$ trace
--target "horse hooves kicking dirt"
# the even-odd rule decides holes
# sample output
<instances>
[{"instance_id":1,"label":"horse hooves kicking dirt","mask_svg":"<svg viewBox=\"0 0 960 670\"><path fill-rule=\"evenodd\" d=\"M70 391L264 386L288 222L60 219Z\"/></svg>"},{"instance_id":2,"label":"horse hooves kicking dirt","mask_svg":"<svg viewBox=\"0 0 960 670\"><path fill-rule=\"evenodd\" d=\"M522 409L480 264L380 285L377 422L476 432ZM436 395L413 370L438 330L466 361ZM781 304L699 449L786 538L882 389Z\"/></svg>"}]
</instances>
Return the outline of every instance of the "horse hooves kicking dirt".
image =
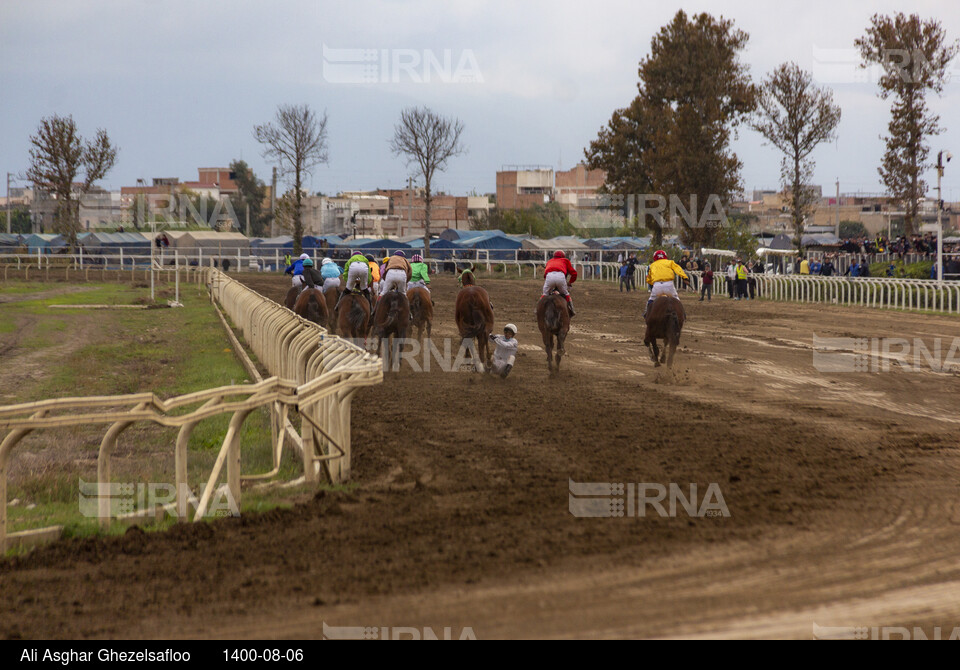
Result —
<instances>
[{"instance_id":1,"label":"horse hooves kicking dirt","mask_svg":"<svg viewBox=\"0 0 960 670\"><path fill-rule=\"evenodd\" d=\"M562 356L565 352L564 345L570 326L570 316L565 297L555 293L541 297L536 310L538 324L542 337L547 356L548 368L551 373L559 371ZM556 351L554 354L554 345L556 345Z\"/></svg>"},{"instance_id":2,"label":"horse hooves kicking dirt","mask_svg":"<svg viewBox=\"0 0 960 670\"><path fill-rule=\"evenodd\" d=\"M370 304L368 299L362 294L351 292L343 297L335 316L337 331L341 337L351 340L359 346L363 346L369 328L370 316Z\"/></svg>"},{"instance_id":3,"label":"horse hooves kicking dirt","mask_svg":"<svg viewBox=\"0 0 960 670\"><path fill-rule=\"evenodd\" d=\"M668 296L660 296L651 304L646 320L646 329L644 339L644 343L650 351L655 367L659 367L665 361L668 367L672 367L673 359L680 337L681 332L685 319L685 312L682 304L678 299ZM661 355L656 339L664 339L664 349Z\"/></svg>"},{"instance_id":4,"label":"horse hooves kicking dirt","mask_svg":"<svg viewBox=\"0 0 960 670\"><path fill-rule=\"evenodd\" d=\"M410 326L417 329L417 339L422 342L424 330L428 339L431 337L433 312L433 305L431 295L427 289L420 287L416 287L407 291L407 298L410 305Z\"/></svg>"}]
</instances>

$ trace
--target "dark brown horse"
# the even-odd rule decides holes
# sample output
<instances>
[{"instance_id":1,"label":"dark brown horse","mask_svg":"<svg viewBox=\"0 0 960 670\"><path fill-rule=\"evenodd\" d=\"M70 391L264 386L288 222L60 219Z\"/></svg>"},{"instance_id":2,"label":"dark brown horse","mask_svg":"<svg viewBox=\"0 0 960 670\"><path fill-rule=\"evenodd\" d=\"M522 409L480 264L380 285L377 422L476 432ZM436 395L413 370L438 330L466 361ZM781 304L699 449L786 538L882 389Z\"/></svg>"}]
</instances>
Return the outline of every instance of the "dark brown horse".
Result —
<instances>
[{"instance_id":1,"label":"dark brown horse","mask_svg":"<svg viewBox=\"0 0 960 670\"><path fill-rule=\"evenodd\" d=\"M480 360L473 360L475 368L482 372L485 365L490 366L489 336L492 332L494 323L494 316L487 291L481 287L474 284L474 278L472 272L464 272L460 276L463 286L457 295L455 309L455 320L461 338L461 348L467 339L476 339L476 353Z\"/></svg>"},{"instance_id":2,"label":"dark brown horse","mask_svg":"<svg viewBox=\"0 0 960 670\"><path fill-rule=\"evenodd\" d=\"M329 324L329 320L326 300L321 290L314 288L305 288L296 299L293 311L298 315L316 324L326 328Z\"/></svg>"},{"instance_id":3,"label":"dark brown horse","mask_svg":"<svg viewBox=\"0 0 960 670\"><path fill-rule=\"evenodd\" d=\"M562 356L565 352L564 343L569 330L570 322L570 317L565 298L554 291L551 295L541 297L536 310L538 324L546 352L548 364L548 368L551 373L559 371ZM556 343L556 352L554 361L554 339Z\"/></svg>"},{"instance_id":4,"label":"dark brown horse","mask_svg":"<svg viewBox=\"0 0 960 670\"><path fill-rule=\"evenodd\" d=\"M300 294L300 286L291 286L286 295L284 302L284 304L287 309L294 310L295 305L297 299Z\"/></svg>"},{"instance_id":5,"label":"dark brown horse","mask_svg":"<svg viewBox=\"0 0 960 670\"><path fill-rule=\"evenodd\" d=\"M415 287L407 291L407 296L410 306L410 326L417 328L417 338L422 344L424 331L425 329L428 340L431 336L433 312L433 305L430 293L426 288L420 287Z\"/></svg>"},{"instance_id":6,"label":"dark brown horse","mask_svg":"<svg viewBox=\"0 0 960 670\"><path fill-rule=\"evenodd\" d=\"M395 364L399 371L399 348L406 337L409 326L410 308L406 295L398 291L390 290L380 298L375 309L372 326L372 333L377 339L377 350L381 351L381 343L385 338L389 345L383 351L385 369L391 370Z\"/></svg>"},{"instance_id":7,"label":"dark brown horse","mask_svg":"<svg viewBox=\"0 0 960 670\"><path fill-rule=\"evenodd\" d=\"M338 332L340 336L352 340L361 347L368 330L370 317L370 308L368 299L361 294L352 292L345 295L336 314Z\"/></svg>"},{"instance_id":8,"label":"dark brown horse","mask_svg":"<svg viewBox=\"0 0 960 670\"><path fill-rule=\"evenodd\" d=\"M646 330L644 340L644 344L648 346L653 361L658 368L665 361L668 367L672 367L673 359L680 337L681 331L685 321L685 313L682 303L676 298L668 296L660 296L651 305L646 318ZM657 343L658 338L664 340L664 351L660 353Z\"/></svg>"}]
</instances>

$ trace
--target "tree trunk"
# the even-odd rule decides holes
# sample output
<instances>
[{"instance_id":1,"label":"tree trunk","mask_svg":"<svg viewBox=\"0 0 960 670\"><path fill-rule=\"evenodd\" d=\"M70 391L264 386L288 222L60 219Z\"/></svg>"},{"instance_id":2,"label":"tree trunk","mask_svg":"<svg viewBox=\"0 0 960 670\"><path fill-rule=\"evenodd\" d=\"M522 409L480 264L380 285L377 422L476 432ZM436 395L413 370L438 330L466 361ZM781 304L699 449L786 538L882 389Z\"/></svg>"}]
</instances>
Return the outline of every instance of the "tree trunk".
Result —
<instances>
[{"instance_id":1,"label":"tree trunk","mask_svg":"<svg viewBox=\"0 0 960 670\"><path fill-rule=\"evenodd\" d=\"M425 187L425 212L424 247L424 257L425 259L430 257L430 227L431 217L432 197L429 179Z\"/></svg>"},{"instance_id":2,"label":"tree trunk","mask_svg":"<svg viewBox=\"0 0 960 670\"><path fill-rule=\"evenodd\" d=\"M295 176L294 187L295 191L294 228L293 232L294 244L294 253L297 257L303 252L302 241L303 234L301 204L302 204L301 183L302 177L299 165L295 171Z\"/></svg>"}]
</instances>

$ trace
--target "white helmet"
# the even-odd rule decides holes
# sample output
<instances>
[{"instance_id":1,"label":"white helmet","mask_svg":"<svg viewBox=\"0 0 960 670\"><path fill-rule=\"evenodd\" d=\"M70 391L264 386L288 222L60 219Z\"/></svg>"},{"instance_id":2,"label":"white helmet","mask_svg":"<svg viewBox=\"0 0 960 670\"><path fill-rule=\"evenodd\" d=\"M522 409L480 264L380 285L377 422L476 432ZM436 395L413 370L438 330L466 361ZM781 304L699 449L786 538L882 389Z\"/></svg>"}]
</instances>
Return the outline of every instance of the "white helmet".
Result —
<instances>
[{"instance_id":1,"label":"white helmet","mask_svg":"<svg viewBox=\"0 0 960 670\"><path fill-rule=\"evenodd\" d=\"M517 326L511 323L509 323L504 326L504 330L508 330L512 331L515 336L517 333Z\"/></svg>"},{"instance_id":2,"label":"white helmet","mask_svg":"<svg viewBox=\"0 0 960 670\"><path fill-rule=\"evenodd\" d=\"M325 265L333 262L331 258L327 257L322 260L321 265Z\"/></svg>"},{"instance_id":3,"label":"white helmet","mask_svg":"<svg viewBox=\"0 0 960 670\"><path fill-rule=\"evenodd\" d=\"M310 257L309 256L307 253L302 253L299 258L301 260L305 260Z\"/></svg>"}]
</instances>

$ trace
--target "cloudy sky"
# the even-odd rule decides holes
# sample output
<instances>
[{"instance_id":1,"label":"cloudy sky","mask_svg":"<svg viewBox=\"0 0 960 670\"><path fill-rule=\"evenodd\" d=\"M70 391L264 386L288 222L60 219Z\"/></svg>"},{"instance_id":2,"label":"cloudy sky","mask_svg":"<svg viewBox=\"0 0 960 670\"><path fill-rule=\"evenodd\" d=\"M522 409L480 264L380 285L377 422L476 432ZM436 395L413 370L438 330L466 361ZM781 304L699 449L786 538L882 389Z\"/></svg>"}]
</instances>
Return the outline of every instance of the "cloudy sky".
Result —
<instances>
[{"instance_id":1,"label":"cloudy sky","mask_svg":"<svg viewBox=\"0 0 960 670\"><path fill-rule=\"evenodd\" d=\"M26 171L30 136L43 116L72 114L85 136L102 126L121 148L117 166L102 183L113 190L146 178L175 176L195 181L197 167L223 166L242 157L266 180L270 169L252 135L252 126L271 119L279 103L306 103L329 114L329 164L317 167L309 181L311 191L334 193L340 190L402 186L411 172L401 159L392 156L387 145L402 107L420 103L463 120L468 154L453 160L435 186L452 193L494 191L496 170L508 163L571 167L616 108L626 106L636 94L637 62L648 53L652 35L680 9L730 17L751 36L744 58L756 80L783 61L795 61L832 89L844 112L837 141L816 150L816 180L831 194L839 177L842 192L881 192L877 174L889 112L868 74L857 70L853 44L874 12L891 13L905 8L941 20L951 39L960 38L960 4L953 0L909 2L822 0L675 2L459 1L243 2L97 2L7 1L0 4L0 173ZM945 198L960 201L960 62L942 97L930 100L948 130L932 141L933 151L947 147L958 156L944 178ZM780 156L753 132L743 129L734 147L744 163L744 188L777 188Z\"/></svg>"}]
</instances>

